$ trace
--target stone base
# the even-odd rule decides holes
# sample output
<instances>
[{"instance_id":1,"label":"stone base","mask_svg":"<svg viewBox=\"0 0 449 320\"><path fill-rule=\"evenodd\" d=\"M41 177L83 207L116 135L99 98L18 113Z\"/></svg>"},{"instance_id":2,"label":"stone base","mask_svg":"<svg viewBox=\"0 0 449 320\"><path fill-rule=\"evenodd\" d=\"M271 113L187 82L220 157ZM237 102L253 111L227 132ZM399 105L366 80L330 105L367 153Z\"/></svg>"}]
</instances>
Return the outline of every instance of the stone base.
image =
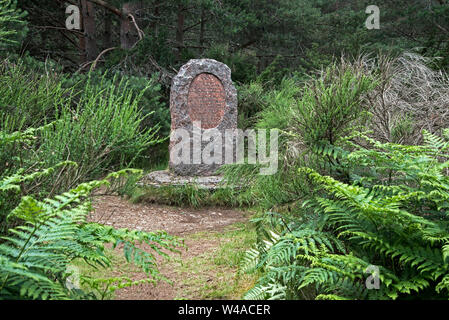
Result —
<instances>
[{"instance_id":1,"label":"stone base","mask_svg":"<svg viewBox=\"0 0 449 320\"><path fill-rule=\"evenodd\" d=\"M153 187L172 186L184 186L188 184L193 184L203 189L213 190L225 187L220 183L224 180L222 176L179 176L174 174L168 170L163 171L155 171L143 177L138 183L139 186L149 186Z\"/></svg>"}]
</instances>

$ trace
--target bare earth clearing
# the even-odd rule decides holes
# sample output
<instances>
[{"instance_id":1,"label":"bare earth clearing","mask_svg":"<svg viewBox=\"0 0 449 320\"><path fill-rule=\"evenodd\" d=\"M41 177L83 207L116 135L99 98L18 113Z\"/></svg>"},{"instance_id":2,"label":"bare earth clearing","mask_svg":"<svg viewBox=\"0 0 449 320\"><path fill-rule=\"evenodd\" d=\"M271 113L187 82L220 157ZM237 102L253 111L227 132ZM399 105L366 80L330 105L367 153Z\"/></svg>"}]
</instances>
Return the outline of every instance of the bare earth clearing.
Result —
<instances>
[{"instance_id":1,"label":"bare earth clearing","mask_svg":"<svg viewBox=\"0 0 449 320\"><path fill-rule=\"evenodd\" d=\"M237 283L235 266L226 265L226 261L217 264L209 263L209 259L217 259L217 253L224 242L239 241L231 238L222 237L222 232L235 229L236 224L246 222L252 213L235 210L219 208L203 208L199 209L175 207L153 204L133 204L124 199L117 196L100 196L94 198L94 210L89 217L90 221L112 226L116 228L125 228L146 231L163 230L184 239L187 249L181 248L181 254L170 253L174 260L167 262L160 259L159 266L161 274L173 281L173 285L160 281L156 287L150 284L121 289L115 292L115 299L125 300L132 299L146 300L191 299L207 299L207 290L214 293L208 298L240 299L239 294L245 291L241 282ZM144 278L145 274L137 270L123 259L112 272L112 276L126 275L135 280ZM221 287L229 286L231 282L237 285L235 296L229 289L225 292L220 293ZM251 285L249 280L244 283L244 287Z\"/></svg>"}]
</instances>

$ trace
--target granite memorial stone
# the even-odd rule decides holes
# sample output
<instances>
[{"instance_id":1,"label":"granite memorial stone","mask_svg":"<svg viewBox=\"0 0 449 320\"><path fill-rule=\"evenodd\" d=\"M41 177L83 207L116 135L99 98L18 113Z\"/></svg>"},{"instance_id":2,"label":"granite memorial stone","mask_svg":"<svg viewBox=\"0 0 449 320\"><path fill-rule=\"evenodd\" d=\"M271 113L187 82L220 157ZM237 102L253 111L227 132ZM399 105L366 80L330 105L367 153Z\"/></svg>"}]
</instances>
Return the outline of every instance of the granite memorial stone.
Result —
<instances>
[{"instance_id":1,"label":"granite memorial stone","mask_svg":"<svg viewBox=\"0 0 449 320\"><path fill-rule=\"evenodd\" d=\"M232 82L230 68L224 64L212 59L193 59L182 67L172 81L170 100L171 121L170 158L169 166L172 173L182 176L199 176L214 175L217 169L229 159L229 155L224 155L230 150L225 150L226 143L231 145L235 143L234 137L226 141L225 130L237 129L237 92ZM190 135L188 140L180 138L186 134ZM204 159L214 159L212 162ZM180 154L181 151L188 154ZM205 153L209 157L204 157Z\"/></svg>"}]
</instances>

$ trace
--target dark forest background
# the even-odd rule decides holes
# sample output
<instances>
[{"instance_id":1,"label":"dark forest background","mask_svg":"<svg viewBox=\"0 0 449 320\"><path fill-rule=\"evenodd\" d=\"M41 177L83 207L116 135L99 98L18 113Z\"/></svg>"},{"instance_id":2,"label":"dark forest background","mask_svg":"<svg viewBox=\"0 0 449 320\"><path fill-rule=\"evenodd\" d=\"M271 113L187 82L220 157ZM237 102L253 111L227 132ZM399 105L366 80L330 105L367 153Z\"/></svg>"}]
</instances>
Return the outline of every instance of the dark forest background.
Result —
<instances>
[{"instance_id":1,"label":"dark forest background","mask_svg":"<svg viewBox=\"0 0 449 320\"><path fill-rule=\"evenodd\" d=\"M232 77L239 88L240 106L240 124L244 127L249 125L248 120L261 109L255 90L266 90L279 85L283 78L294 77L301 79L343 56L350 58L365 54L375 55L381 52L394 56L409 50L432 59L432 68L446 70L449 66L449 6L446 0L413 0L366 1L344 0L284 0L270 1L248 0L133 1L103 0L79 1L45 0L41 1L21 0L16 3L24 23L17 26L16 43L1 48L1 53L11 59L19 57L32 69L41 64L68 78L64 86L69 87L81 80L88 71L111 78L117 74L129 81L132 88L140 92L152 80L153 88L147 92L141 103L144 114L153 113L152 119L144 123L151 126L159 122L163 136L169 134L169 119L168 106L170 81L179 68L191 58L207 57L226 63L232 70ZM80 30L66 29L66 7L76 5L80 11ZM380 8L380 29L369 29L364 25L369 15L365 11L370 4ZM255 82L262 87L250 86Z\"/></svg>"},{"instance_id":2,"label":"dark forest background","mask_svg":"<svg viewBox=\"0 0 449 320\"><path fill-rule=\"evenodd\" d=\"M59 63L65 72L73 72L87 69L91 62L98 59L97 67L109 68L137 76L149 76L155 72L173 72L190 58L208 57L218 59L230 65L234 72L234 80L241 83L253 80L275 61L278 73L285 67L284 74L289 71L306 72L326 64L334 57L343 54L354 55L364 51L414 49L425 56L438 56L440 66L446 68L448 64L448 42L449 26L447 1L415 0L364 1L346 0L286 0L270 1L246 0L136 1L132 2L112 0L72 1L46 0L40 1L20 0L17 7L26 12L23 40L14 50L21 55L29 55L41 61L51 59ZM81 14L81 30L66 30L66 7L71 4L79 6ZM369 30L364 26L368 15L365 11L369 5L377 5L380 9L380 30Z\"/></svg>"}]
</instances>

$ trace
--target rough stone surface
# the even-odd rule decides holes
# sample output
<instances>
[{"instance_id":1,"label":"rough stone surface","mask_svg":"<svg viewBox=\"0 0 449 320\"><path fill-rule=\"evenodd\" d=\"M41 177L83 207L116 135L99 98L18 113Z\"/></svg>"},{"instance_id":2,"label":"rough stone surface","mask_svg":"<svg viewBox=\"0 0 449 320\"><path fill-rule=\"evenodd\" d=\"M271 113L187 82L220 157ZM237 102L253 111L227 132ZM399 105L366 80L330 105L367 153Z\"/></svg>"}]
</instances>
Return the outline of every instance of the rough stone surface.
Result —
<instances>
[{"instance_id":1,"label":"rough stone surface","mask_svg":"<svg viewBox=\"0 0 449 320\"><path fill-rule=\"evenodd\" d=\"M200 188L211 190L214 190L222 187L221 183L224 179L220 176L179 176L174 174L167 170L162 171L155 171L145 176L137 185L146 186L156 187L167 186L183 186L187 184L194 184Z\"/></svg>"},{"instance_id":2,"label":"rough stone surface","mask_svg":"<svg viewBox=\"0 0 449 320\"><path fill-rule=\"evenodd\" d=\"M221 132L223 137L226 129L237 129L237 92L232 82L230 68L224 64L212 59L192 59L182 67L172 81L170 100L171 122L171 130L184 129L193 137L194 121L201 121L201 128L197 128L203 134L205 130L216 129ZM218 164L194 163L192 143L190 145L191 149L190 162L177 164L173 160L173 156L171 151L169 166L171 171L177 175L188 176L215 175L216 171L224 162L224 140L223 142L222 157L223 161ZM172 137L170 144L170 152L180 139L176 140ZM201 153L209 142L200 141Z\"/></svg>"}]
</instances>

